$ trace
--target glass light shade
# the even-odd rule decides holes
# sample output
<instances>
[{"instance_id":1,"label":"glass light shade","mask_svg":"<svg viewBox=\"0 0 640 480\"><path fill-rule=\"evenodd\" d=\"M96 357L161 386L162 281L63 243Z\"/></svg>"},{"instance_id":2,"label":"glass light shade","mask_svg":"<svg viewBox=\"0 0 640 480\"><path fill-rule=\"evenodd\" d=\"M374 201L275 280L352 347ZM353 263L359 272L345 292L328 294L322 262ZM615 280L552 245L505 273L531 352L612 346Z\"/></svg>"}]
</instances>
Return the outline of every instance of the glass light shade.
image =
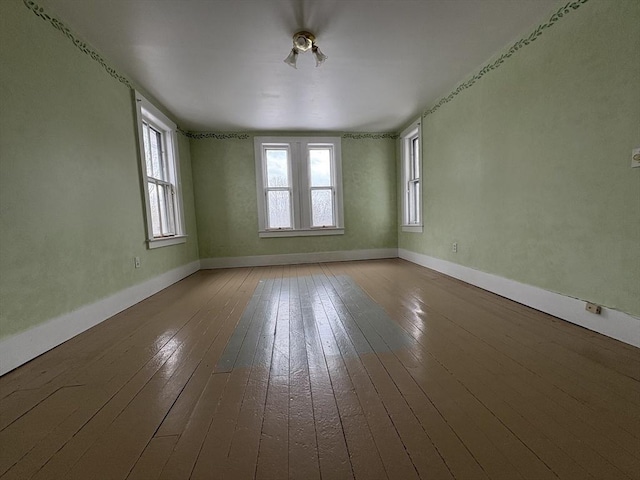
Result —
<instances>
[{"instance_id":1,"label":"glass light shade","mask_svg":"<svg viewBox=\"0 0 640 480\"><path fill-rule=\"evenodd\" d=\"M322 53L318 47L314 45L313 50L312 50L316 60L316 67L318 67L324 63L324 62L328 57Z\"/></svg>"},{"instance_id":2,"label":"glass light shade","mask_svg":"<svg viewBox=\"0 0 640 480\"><path fill-rule=\"evenodd\" d=\"M285 63L294 68L297 69L297 65L296 65L298 53L295 48L293 48L288 56L284 61Z\"/></svg>"}]
</instances>

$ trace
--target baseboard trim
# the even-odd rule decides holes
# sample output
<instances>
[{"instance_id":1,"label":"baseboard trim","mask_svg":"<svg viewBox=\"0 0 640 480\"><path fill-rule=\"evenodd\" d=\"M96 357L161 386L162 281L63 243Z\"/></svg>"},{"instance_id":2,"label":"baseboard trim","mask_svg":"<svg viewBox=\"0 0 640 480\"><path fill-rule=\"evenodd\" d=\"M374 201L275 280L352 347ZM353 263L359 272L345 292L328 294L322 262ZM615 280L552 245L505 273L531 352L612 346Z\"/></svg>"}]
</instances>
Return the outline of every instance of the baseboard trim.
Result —
<instances>
[{"instance_id":1,"label":"baseboard trim","mask_svg":"<svg viewBox=\"0 0 640 480\"><path fill-rule=\"evenodd\" d=\"M640 348L640 318L613 309L603 308L601 315L594 315L584 310L585 300L577 299L436 258L402 249L377 249L236 257L212 258L200 260L177 268L91 304L49 320L30 329L0 340L0 376L5 374L79 334L201 269L210 269L342 261L367 260L399 257L416 264L429 268L570 322Z\"/></svg>"},{"instance_id":2,"label":"baseboard trim","mask_svg":"<svg viewBox=\"0 0 640 480\"><path fill-rule=\"evenodd\" d=\"M200 262L196 261L171 270L137 285L132 286L94 303L83 306L71 312L56 317L27 330L8 337L0 341L0 375L3 375L94 326L188 276L194 273L200 269Z\"/></svg>"},{"instance_id":3,"label":"baseboard trim","mask_svg":"<svg viewBox=\"0 0 640 480\"><path fill-rule=\"evenodd\" d=\"M413 263L429 268L541 311L631 345L640 347L640 319L629 314L604 307L600 315L595 315L585 311L585 300L578 299L481 271L440 259L402 249L398 249L398 256Z\"/></svg>"},{"instance_id":4,"label":"baseboard trim","mask_svg":"<svg viewBox=\"0 0 640 480\"><path fill-rule=\"evenodd\" d=\"M365 260L389 258L398 258L398 248L386 248L384 249L372 249L343 251L321 252L301 253L270 255L231 257L209 258L201 260L201 269L210 269L263 266L327 262L344 261Z\"/></svg>"}]
</instances>

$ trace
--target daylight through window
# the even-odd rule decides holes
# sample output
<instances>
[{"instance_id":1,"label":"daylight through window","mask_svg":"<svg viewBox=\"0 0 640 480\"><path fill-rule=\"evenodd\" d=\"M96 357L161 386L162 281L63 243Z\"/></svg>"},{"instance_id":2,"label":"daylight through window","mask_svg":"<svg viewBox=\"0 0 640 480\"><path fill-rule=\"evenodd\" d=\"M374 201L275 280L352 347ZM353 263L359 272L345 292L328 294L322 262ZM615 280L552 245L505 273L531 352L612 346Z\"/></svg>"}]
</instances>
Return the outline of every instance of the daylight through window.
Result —
<instances>
[{"instance_id":1,"label":"daylight through window","mask_svg":"<svg viewBox=\"0 0 640 480\"><path fill-rule=\"evenodd\" d=\"M402 174L404 194L403 199L403 231L414 232L422 232L422 216L421 207L422 203L421 194L421 163L420 141L421 137L420 132L420 122L418 120L401 134L402 150Z\"/></svg>"},{"instance_id":2,"label":"daylight through window","mask_svg":"<svg viewBox=\"0 0 640 480\"><path fill-rule=\"evenodd\" d=\"M256 137L255 142L260 236L284 236L338 234L343 233L340 148L340 139L333 137L308 138Z\"/></svg>"},{"instance_id":3,"label":"daylight through window","mask_svg":"<svg viewBox=\"0 0 640 480\"><path fill-rule=\"evenodd\" d=\"M182 221L182 216L176 138L176 126L143 97L136 92L136 101L138 109L138 117L143 180L145 191L145 200L147 223L147 238L150 248L184 242L184 229Z\"/></svg>"}]
</instances>

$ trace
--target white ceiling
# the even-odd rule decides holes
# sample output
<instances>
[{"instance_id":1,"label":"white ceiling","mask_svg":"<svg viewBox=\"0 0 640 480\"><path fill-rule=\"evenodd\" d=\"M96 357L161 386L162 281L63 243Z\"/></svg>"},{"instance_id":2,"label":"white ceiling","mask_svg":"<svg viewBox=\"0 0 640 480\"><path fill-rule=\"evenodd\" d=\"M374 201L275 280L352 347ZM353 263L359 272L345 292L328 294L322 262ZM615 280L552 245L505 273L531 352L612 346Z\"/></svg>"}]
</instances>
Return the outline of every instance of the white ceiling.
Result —
<instances>
[{"instance_id":1,"label":"white ceiling","mask_svg":"<svg viewBox=\"0 0 640 480\"><path fill-rule=\"evenodd\" d=\"M39 3L100 52L114 68L143 87L173 113L181 127L192 130L236 131L253 130L297 130L371 132L396 131L482 67L491 57L548 19L559 0L43 0ZM300 55L297 71L282 62L290 50L292 33L304 29L315 33L319 48L330 58L318 69L310 53Z\"/></svg>"}]
</instances>

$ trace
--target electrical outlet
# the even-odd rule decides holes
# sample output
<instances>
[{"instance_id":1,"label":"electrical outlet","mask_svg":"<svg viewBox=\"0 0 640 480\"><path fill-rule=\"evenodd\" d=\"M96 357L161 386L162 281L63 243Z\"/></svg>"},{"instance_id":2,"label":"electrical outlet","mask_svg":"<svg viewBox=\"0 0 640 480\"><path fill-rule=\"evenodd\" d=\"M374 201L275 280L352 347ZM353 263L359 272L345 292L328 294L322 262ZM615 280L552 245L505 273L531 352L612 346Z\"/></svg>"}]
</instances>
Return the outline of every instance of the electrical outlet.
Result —
<instances>
[{"instance_id":1,"label":"electrical outlet","mask_svg":"<svg viewBox=\"0 0 640 480\"><path fill-rule=\"evenodd\" d=\"M134 265L137 270L138 267L139 269L141 265L140 262L140 257L136 257L138 256L134 257Z\"/></svg>"},{"instance_id":2,"label":"electrical outlet","mask_svg":"<svg viewBox=\"0 0 640 480\"><path fill-rule=\"evenodd\" d=\"M453 242L452 245L452 251L453 253L457 253L458 249L458 245L457 242Z\"/></svg>"},{"instance_id":3,"label":"electrical outlet","mask_svg":"<svg viewBox=\"0 0 640 480\"><path fill-rule=\"evenodd\" d=\"M637 147L632 150L632 156L631 167L640 167L640 147Z\"/></svg>"},{"instance_id":4,"label":"electrical outlet","mask_svg":"<svg viewBox=\"0 0 640 480\"><path fill-rule=\"evenodd\" d=\"M594 314L601 314L601 307L598 305L591 303L587 302L585 308L588 311Z\"/></svg>"}]
</instances>

